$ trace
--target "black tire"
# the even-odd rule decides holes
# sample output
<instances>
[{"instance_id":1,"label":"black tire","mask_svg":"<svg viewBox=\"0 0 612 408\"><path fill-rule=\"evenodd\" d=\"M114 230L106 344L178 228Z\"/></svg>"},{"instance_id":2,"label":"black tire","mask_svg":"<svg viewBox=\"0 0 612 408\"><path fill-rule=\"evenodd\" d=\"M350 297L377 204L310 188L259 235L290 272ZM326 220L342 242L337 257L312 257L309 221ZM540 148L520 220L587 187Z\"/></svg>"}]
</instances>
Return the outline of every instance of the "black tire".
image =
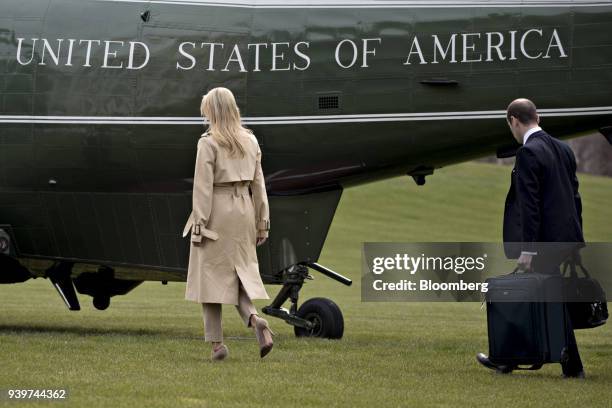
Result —
<instances>
[{"instance_id":1,"label":"black tire","mask_svg":"<svg viewBox=\"0 0 612 408\"><path fill-rule=\"evenodd\" d=\"M297 337L316 337L332 339L338 339L342 338L344 329L344 322L342 313L340 309L332 300L325 298L312 298L303 303L299 308L297 312L297 316L305 319L315 324L312 330L294 326L294 332Z\"/></svg>"},{"instance_id":2,"label":"black tire","mask_svg":"<svg viewBox=\"0 0 612 408\"><path fill-rule=\"evenodd\" d=\"M110 297L108 296L95 296L93 299L93 304L96 309L101 310L105 310L109 307L110 303Z\"/></svg>"}]
</instances>

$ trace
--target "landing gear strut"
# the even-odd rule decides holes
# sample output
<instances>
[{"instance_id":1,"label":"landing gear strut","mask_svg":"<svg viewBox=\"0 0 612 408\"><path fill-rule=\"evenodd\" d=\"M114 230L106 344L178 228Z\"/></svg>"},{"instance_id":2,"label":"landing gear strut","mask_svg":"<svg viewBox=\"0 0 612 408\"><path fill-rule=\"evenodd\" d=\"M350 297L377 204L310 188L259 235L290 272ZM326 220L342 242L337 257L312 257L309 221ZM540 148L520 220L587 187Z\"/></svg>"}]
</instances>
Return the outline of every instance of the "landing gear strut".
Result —
<instances>
[{"instance_id":1,"label":"landing gear strut","mask_svg":"<svg viewBox=\"0 0 612 408\"><path fill-rule=\"evenodd\" d=\"M77 293L86 294L93 297L93 304L96 309L100 310L104 310L109 307L111 298L113 296L126 294L137 286L143 281L118 279L114 277L114 270L106 266L100 266L97 272L83 272L72 279L72 270L75 263L67 261L57 261L45 271L45 277L49 278L64 302L69 309L75 311L80 310L80 306Z\"/></svg>"},{"instance_id":2,"label":"landing gear strut","mask_svg":"<svg viewBox=\"0 0 612 408\"><path fill-rule=\"evenodd\" d=\"M71 275L74 263L70 262L59 261L55 263L45 271L45 275L51 280L52 284L56 289L69 310L74 311L80 310L80 306Z\"/></svg>"},{"instance_id":3,"label":"landing gear strut","mask_svg":"<svg viewBox=\"0 0 612 408\"><path fill-rule=\"evenodd\" d=\"M265 307L261 310L267 314L281 319L294 326L295 335L299 337L318 337L334 339L342 338L344 327L343 316L339 307L330 299L322 298L314 298L304 302L299 309L297 305L300 290L306 279L313 279L308 272L308 266L346 285L351 285L351 280L317 263L308 263L304 264L297 264L285 271L283 286L273 301L271 305ZM288 298L291 302L290 309L282 308L283 304Z\"/></svg>"}]
</instances>

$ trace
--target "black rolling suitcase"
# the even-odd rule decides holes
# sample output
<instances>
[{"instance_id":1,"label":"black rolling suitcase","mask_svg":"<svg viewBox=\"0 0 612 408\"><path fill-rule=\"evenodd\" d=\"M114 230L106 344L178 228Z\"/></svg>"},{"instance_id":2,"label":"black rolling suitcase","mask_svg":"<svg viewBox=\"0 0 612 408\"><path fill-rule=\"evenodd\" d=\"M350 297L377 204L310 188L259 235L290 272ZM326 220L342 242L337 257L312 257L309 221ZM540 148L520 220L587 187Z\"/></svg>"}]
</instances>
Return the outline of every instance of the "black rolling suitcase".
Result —
<instances>
[{"instance_id":1,"label":"black rolling suitcase","mask_svg":"<svg viewBox=\"0 0 612 408\"><path fill-rule=\"evenodd\" d=\"M487 279L488 289L486 296L489 349L489 358L494 364L510 366L514 369L538 369L545 363L563 362L566 358L567 341L565 326L567 317L565 306L561 301L562 279L560 275L552 275L533 273L518 273L513 273ZM528 368L518 367L529 364Z\"/></svg>"}]
</instances>

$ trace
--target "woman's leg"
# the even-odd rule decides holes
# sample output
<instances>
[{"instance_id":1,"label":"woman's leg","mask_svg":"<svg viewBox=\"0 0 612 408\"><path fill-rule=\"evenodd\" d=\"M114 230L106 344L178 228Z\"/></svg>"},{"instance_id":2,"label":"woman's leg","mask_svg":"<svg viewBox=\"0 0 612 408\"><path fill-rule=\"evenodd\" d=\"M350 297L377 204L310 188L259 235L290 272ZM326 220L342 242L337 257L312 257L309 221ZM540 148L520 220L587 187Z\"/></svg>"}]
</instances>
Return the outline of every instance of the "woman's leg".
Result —
<instances>
[{"instance_id":1,"label":"woman's leg","mask_svg":"<svg viewBox=\"0 0 612 408\"><path fill-rule=\"evenodd\" d=\"M213 342L213 347L223 342L222 321L222 305L218 303L202 303L203 311L203 316L205 332L205 342Z\"/></svg>"},{"instance_id":2,"label":"woman's leg","mask_svg":"<svg viewBox=\"0 0 612 408\"><path fill-rule=\"evenodd\" d=\"M236 307L240 315L247 327L251 327L254 321L252 318L252 315L257 315L257 311L251 300L245 290L241 282L239 280L239 302Z\"/></svg>"},{"instance_id":3,"label":"woman's leg","mask_svg":"<svg viewBox=\"0 0 612 408\"><path fill-rule=\"evenodd\" d=\"M241 283L239 285L239 304L236 306L240 315L247 327L251 327L253 328L260 347L260 357L263 357L269 353L273 346L272 333L266 320L258 316L257 311L248 295L244 289Z\"/></svg>"}]
</instances>

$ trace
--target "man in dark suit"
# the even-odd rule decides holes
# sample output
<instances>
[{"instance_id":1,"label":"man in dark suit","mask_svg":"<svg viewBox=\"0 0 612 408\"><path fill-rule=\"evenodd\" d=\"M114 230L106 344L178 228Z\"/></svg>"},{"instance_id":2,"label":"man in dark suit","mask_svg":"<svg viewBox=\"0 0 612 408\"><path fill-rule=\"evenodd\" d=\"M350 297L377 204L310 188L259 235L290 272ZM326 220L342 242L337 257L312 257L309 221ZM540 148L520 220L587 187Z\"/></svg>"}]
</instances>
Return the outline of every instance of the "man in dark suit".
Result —
<instances>
[{"instance_id":1,"label":"man in dark suit","mask_svg":"<svg viewBox=\"0 0 612 408\"><path fill-rule=\"evenodd\" d=\"M517 151L515 165L512 171L511 185L506 199L503 226L504 247L507 258L518 258L518 267L525 271L532 270L543 273L560 273L559 265L584 245L581 214L582 208L578 187L575 156L567 144L552 137L539 127L539 117L532 101L521 98L513 101L507 108L507 121L514 137L521 146ZM567 360L561 363L564 377L575 377L584 378L584 373L571 323L568 317L565 329L567 342ZM485 366L503 372L511 372L513 367L499 366L491 362L486 355L479 353L476 359Z\"/></svg>"}]
</instances>

